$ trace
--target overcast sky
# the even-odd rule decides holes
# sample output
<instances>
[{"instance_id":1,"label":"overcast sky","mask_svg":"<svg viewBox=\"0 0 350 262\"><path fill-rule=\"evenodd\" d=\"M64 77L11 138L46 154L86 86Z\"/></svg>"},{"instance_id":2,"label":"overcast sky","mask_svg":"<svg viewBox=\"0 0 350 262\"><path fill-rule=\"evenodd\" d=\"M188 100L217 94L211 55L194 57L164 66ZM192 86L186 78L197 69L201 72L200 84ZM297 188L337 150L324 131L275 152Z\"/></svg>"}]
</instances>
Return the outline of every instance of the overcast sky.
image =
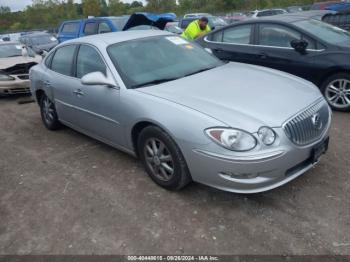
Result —
<instances>
[{"instance_id":1,"label":"overcast sky","mask_svg":"<svg viewBox=\"0 0 350 262\"><path fill-rule=\"evenodd\" d=\"M23 10L26 6L31 4L33 2L30 0L0 0L0 6L9 6L13 12L14 11ZM122 0L125 2L129 2L129 3L133 1L134 0ZM75 0L75 2L80 2L80 0ZM146 1L142 0L140 0L144 2Z\"/></svg>"}]
</instances>

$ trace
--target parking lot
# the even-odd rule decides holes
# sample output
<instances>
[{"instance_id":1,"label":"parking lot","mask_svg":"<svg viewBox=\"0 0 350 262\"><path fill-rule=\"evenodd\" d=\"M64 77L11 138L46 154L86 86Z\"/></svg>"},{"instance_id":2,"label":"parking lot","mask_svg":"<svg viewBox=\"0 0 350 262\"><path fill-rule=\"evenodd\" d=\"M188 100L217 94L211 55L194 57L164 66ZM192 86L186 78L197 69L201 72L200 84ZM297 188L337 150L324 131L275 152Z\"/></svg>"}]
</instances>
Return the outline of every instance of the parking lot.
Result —
<instances>
[{"instance_id":1,"label":"parking lot","mask_svg":"<svg viewBox=\"0 0 350 262\"><path fill-rule=\"evenodd\" d=\"M317 167L298 179L282 187L266 193L254 195L242 195L223 192L194 183L179 192L169 192L157 186L150 180L137 160L112 148L67 128L54 132L47 131L41 122L38 106L34 103L22 104L17 103L23 98L2 98L0 102L0 212L1 216L0 231L0 254L7 254L288 254L350 254L350 126L349 115L345 113L334 113L330 150Z\"/></svg>"}]
</instances>

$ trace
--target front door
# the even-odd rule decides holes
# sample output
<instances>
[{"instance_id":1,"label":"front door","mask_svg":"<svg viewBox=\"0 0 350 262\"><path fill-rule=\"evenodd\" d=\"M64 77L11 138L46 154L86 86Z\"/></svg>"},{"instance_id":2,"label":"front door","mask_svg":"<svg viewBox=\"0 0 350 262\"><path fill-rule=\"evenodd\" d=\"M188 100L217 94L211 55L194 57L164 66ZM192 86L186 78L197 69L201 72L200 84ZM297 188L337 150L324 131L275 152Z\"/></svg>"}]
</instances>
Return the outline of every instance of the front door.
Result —
<instances>
[{"instance_id":1,"label":"front door","mask_svg":"<svg viewBox=\"0 0 350 262\"><path fill-rule=\"evenodd\" d=\"M315 71L315 56L317 56L319 52L316 48L315 42L311 39L307 38L297 31L291 28L281 25L263 23L259 25L256 50L256 64L272 68L293 74L308 80L315 79L318 70ZM308 42L308 48L305 53L299 53L291 47L291 41L303 39Z\"/></svg>"},{"instance_id":2,"label":"front door","mask_svg":"<svg viewBox=\"0 0 350 262\"><path fill-rule=\"evenodd\" d=\"M76 66L76 81L74 93L78 109L79 125L84 131L116 145L121 145L123 141L120 119L121 114L120 93L118 88L96 85L83 85L81 82L81 78L88 73L99 72L106 74L108 69L98 50L91 46L87 45L81 45L78 52Z\"/></svg>"}]
</instances>

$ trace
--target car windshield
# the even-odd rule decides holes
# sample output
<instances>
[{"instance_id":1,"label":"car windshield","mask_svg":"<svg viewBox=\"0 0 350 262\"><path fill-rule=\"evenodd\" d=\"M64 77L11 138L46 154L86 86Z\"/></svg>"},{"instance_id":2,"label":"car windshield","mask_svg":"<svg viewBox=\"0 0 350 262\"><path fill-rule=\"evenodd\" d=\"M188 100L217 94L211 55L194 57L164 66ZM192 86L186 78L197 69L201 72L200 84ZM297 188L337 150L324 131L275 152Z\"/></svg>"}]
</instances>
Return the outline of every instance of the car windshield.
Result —
<instances>
[{"instance_id":1,"label":"car windshield","mask_svg":"<svg viewBox=\"0 0 350 262\"><path fill-rule=\"evenodd\" d=\"M221 18L217 17L216 17L209 17L210 22L214 25L217 26L224 26L228 24Z\"/></svg>"},{"instance_id":2,"label":"car windshield","mask_svg":"<svg viewBox=\"0 0 350 262\"><path fill-rule=\"evenodd\" d=\"M30 38L33 45L39 45L48 44L56 40L53 36L45 35L41 35L43 36L38 36L32 37Z\"/></svg>"},{"instance_id":3,"label":"car windshield","mask_svg":"<svg viewBox=\"0 0 350 262\"><path fill-rule=\"evenodd\" d=\"M308 20L303 20L295 22L293 23L297 26L318 37L322 40L328 43L333 44L340 45L344 45L348 46L350 42L350 33L342 29L328 24L323 22L312 19Z\"/></svg>"},{"instance_id":4,"label":"car windshield","mask_svg":"<svg viewBox=\"0 0 350 262\"><path fill-rule=\"evenodd\" d=\"M114 44L108 47L108 52L114 64L128 88L137 88L157 84L181 78L207 70L222 65L223 63L200 47L181 38L176 36L163 36L159 37L151 37Z\"/></svg>"},{"instance_id":5,"label":"car windshield","mask_svg":"<svg viewBox=\"0 0 350 262\"><path fill-rule=\"evenodd\" d=\"M22 56L22 46L19 44L8 44L4 45L0 45L0 58L6 58L11 57Z\"/></svg>"}]
</instances>

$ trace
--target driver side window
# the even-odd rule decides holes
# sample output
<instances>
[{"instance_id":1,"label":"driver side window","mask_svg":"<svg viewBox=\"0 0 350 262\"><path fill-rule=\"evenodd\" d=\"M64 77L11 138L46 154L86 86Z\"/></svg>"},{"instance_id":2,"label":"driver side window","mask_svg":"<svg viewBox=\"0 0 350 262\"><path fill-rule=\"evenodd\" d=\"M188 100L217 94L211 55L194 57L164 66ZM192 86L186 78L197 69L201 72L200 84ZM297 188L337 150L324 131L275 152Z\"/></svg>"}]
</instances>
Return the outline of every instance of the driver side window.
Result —
<instances>
[{"instance_id":1,"label":"driver side window","mask_svg":"<svg viewBox=\"0 0 350 262\"><path fill-rule=\"evenodd\" d=\"M287 27L281 25L271 24L261 24L259 27L259 35L258 39L259 41L259 45L265 46L278 47L292 48L291 45L291 41L294 40L299 40L303 39L301 33L297 32L297 31ZM313 41L304 38L308 43L308 49L315 49L315 44Z\"/></svg>"},{"instance_id":2,"label":"driver side window","mask_svg":"<svg viewBox=\"0 0 350 262\"><path fill-rule=\"evenodd\" d=\"M77 78L81 78L85 75L89 73L96 72L100 72L106 75L106 66L98 52L92 47L90 46L85 45L81 45L78 52L76 74Z\"/></svg>"}]
</instances>

